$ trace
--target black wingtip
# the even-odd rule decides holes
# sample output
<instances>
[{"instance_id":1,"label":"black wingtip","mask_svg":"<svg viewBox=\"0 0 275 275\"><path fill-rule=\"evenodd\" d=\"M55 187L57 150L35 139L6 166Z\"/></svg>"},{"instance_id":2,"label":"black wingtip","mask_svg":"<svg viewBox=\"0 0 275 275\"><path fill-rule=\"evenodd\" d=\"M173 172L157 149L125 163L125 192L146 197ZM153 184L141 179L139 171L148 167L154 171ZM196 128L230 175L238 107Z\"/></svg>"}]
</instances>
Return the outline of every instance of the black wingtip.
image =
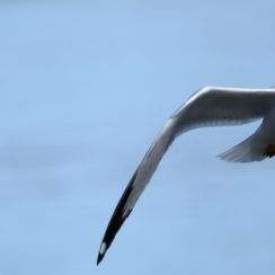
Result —
<instances>
[{"instance_id":1,"label":"black wingtip","mask_svg":"<svg viewBox=\"0 0 275 275\"><path fill-rule=\"evenodd\" d=\"M130 214L132 210L133 209L128 209L127 211L123 210L129 197L132 191L132 186L135 181L137 172L135 172L124 192L114 212L108 225L104 235L103 240L100 247L98 256L97 261L97 265L99 265L106 253L106 252L112 243L117 233L124 222Z\"/></svg>"},{"instance_id":2,"label":"black wingtip","mask_svg":"<svg viewBox=\"0 0 275 275\"><path fill-rule=\"evenodd\" d=\"M104 256L103 254L99 253L97 259L97 266L100 264Z\"/></svg>"},{"instance_id":3,"label":"black wingtip","mask_svg":"<svg viewBox=\"0 0 275 275\"><path fill-rule=\"evenodd\" d=\"M103 241L100 246L100 247L97 259L97 264L98 266L104 257L107 250L106 242L104 241Z\"/></svg>"}]
</instances>

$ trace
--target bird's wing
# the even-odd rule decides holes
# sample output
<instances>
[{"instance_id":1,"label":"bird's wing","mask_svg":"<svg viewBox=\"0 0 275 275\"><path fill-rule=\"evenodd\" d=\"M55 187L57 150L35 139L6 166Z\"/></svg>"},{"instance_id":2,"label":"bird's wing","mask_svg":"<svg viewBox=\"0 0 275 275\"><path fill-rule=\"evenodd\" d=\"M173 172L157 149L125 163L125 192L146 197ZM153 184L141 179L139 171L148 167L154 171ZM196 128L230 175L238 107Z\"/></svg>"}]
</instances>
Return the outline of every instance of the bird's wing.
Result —
<instances>
[{"instance_id":1,"label":"bird's wing","mask_svg":"<svg viewBox=\"0 0 275 275\"><path fill-rule=\"evenodd\" d=\"M114 212L105 232L99 251L97 260L97 264L99 264L103 258L107 250L110 246L115 237L116 234L126 219L130 214L136 202L146 186L150 180L160 161L162 157L172 142L174 138L175 132L174 127L175 119L170 119L166 124L161 132L159 136L149 149L132 177L116 207Z\"/></svg>"},{"instance_id":2,"label":"bird's wing","mask_svg":"<svg viewBox=\"0 0 275 275\"><path fill-rule=\"evenodd\" d=\"M98 254L97 264L100 263L115 237L115 236L127 217L129 216L136 202L150 180L164 154L177 135L183 132L191 129L209 125L224 125L245 123L265 116L268 111L274 106L275 100L275 89L250 89L228 88L211 87L202 89L190 98L176 113L171 116L158 137L148 150L131 179L118 203L104 235Z\"/></svg>"},{"instance_id":3,"label":"bird's wing","mask_svg":"<svg viewBox=\"0 0 275 275\"><path fill-rule=\"evenodd\" d=\"M275 101L275 89L250 89L234 88L212 87L206 87L195 94L172 116L177 118L179 127L178 131L192 129L205 126L228 125L243 124L263 117L274 107Z\"/></svg>"}]
</instances>

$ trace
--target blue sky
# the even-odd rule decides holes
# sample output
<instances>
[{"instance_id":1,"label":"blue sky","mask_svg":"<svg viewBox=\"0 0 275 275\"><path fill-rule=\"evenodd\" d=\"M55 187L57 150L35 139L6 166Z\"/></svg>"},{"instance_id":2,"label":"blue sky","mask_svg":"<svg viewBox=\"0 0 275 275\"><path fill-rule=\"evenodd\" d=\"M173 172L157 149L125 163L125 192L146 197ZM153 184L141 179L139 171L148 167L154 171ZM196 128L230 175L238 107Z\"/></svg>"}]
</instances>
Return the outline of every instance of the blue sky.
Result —
<instances>
[{"instance_id":1,"label":"blue sky","mask_svg":"<svg viewBox=\"0 0 275 275\"><path fill-rule=\"evenodd\" d=\"M179 138L168 152L131 217L119 234L101 266L95 266L98 247L112 211L135 168L163 123L195 90L206 85L216 85L250 87L269 87L275 85L274 1L163 1L18 1L0 2L0 88L1 92L0 109L0 215L2 219L0 226L0 275L58 274L168 274L243 275L274 274L275 267L274 160L244 165L225 163L215 157L253 132L259 122L240 127L229 127L197 130Z\"/></svg>"}]
</instances>

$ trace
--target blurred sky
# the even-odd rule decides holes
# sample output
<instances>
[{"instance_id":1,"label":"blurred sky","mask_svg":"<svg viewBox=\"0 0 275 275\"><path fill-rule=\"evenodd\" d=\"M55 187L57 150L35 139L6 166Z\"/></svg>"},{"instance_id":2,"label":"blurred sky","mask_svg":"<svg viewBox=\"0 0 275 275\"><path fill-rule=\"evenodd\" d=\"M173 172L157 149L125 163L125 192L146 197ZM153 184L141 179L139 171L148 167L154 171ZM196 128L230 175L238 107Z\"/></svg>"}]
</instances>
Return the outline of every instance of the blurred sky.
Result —
<instances>
[{"instance_id":1,"label":"blurred sky","mask_svg":"<svg viewBox=\"0 0 275 275\"><path fill-rule=\"evenodd\" d=\"M168 152L131 217L118 235L103 263L99 267L95 265L98 247L110 216L124 188L141 158L163 123L195 90L206 85L217 85L251 87L269 87L275 85L275 18L275 6L272 0L232 1L129 0L57 1L0 1L0 181L0 275L13 275L134 274L244 275L275 274L275 201L275 159L246 165L221 162L215 156L243 139L255 130L259 122L244 126L196 130L179 138Z\"/></svg>"}]
</instances>

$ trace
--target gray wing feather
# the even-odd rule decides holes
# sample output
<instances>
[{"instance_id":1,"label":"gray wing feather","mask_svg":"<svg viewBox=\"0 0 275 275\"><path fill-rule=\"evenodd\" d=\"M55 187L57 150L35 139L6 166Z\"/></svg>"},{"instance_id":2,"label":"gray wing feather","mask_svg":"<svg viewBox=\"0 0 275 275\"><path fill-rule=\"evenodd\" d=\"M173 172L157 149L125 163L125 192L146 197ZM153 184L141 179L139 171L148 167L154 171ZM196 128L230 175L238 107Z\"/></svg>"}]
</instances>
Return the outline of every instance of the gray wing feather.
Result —
<instances>
[{"instance_id":1,"label":"gray wing feather","mask_svg":"<svg viewBox=\"0 0 275 275\"><path fill-rule=\"evenodd\" d=\"M174 126L175 120L169 120L154 143L150 147L134 174L127 186L121 198L118 203L105 232L100 248L97 260L97 265L101 262L107 250L110 246L119 230L126 219L130 214L136 202L149 182L161 159L170 145L174 139L175 133Z\"/></svg>"}]
</instances>

